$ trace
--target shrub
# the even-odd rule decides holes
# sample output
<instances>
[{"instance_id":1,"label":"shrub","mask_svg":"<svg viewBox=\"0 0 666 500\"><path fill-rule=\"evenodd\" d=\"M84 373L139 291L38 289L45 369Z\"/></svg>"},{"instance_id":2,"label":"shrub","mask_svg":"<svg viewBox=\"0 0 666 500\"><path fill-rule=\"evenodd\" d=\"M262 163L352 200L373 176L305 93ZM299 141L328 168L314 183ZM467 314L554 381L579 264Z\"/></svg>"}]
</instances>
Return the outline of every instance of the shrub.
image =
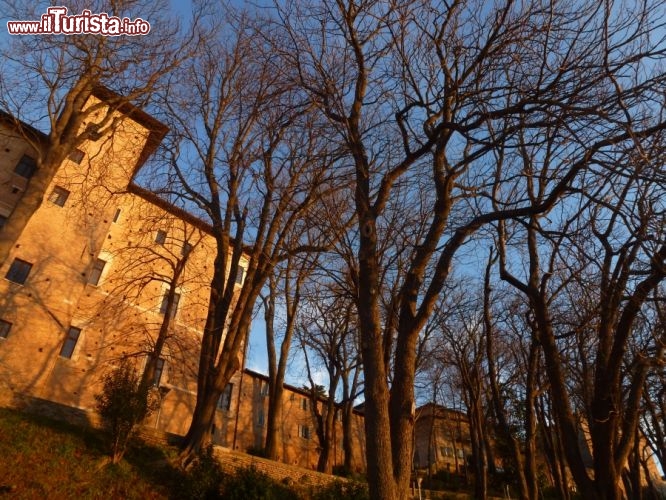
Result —
<instances>
[{"instance_id":1,"label":"shrub","mask_svg":"<svg viewBox=\"0 0 666 500\"><path fill-rule=\"evenodd\" d=\"M186 498L194 500L216 499L221 497L221 489L224 479L224 475L220 464L214 456L212 445L209 445L196 456L191 466L188 470L178 492L177 498Z\"/></svg>"},{"instance_id":2,"label":"shrub","mask_svg":"<svg viewBox=\"0 0 666 500\"><path fill-rule=\"evenodd\" d=\"M135 427L149 414L148 397L148 392L146 388L140 388L138 373L128 360L123 360L115 370L105 376L103 380L103 388L101 393L95 396L97 403L96 407L101 417L102 423L109 434L111 439L111 446L112 460L114 464L118 463L122 458L126 450L130 438Z\"/></svg>"},{"instance_id":3,"label":"shrub","mask_svg":"<svg viewBox=\"0 0 666 500\"><path fill-rule=\"evenodd\" d=\"M350 471L343 465L334 465L332 469L332 474L336 476L343 477L350 477L351 475L351 471Z\"/></svg>"},{"instance_id":4,"label":"shrub","mask_svg":"<svg viewBox=\"0 0 666 500\"><path fill-rule=\"evenodd\" d=\"M222 498L230 500L298 500L299 498L295 492L283 484L273 480L266 474L253 467L238 469L234 475L225 477L222 489Z\"/></svg>"},{"instance_id":5,"label":"shrub","mask_svg":"<svg viewBox=\"0 0 666 500\"><path fill-rule=\"evenodd\" d=\"M367 484L354 481L334 481L323 487L318 487L313 493L312 500L370 500Z\"/></svg>"}]
</instances>

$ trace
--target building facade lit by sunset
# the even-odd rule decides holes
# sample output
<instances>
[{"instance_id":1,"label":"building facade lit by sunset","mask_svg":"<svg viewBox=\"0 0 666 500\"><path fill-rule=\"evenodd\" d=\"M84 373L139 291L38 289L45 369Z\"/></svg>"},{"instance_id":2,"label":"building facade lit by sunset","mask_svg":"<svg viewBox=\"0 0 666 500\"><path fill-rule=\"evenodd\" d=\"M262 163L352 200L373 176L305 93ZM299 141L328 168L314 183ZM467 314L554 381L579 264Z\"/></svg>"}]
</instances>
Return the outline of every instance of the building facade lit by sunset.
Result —
<instances>
[{"instance_id":1,"label":"building facade lit by sunset","mask_svg":"<svg viewBox=\"0 0 666 500\"><path fill-rule=\"evenodd\" d=\"M46 191L41 205L31 217L0 270L0 405L20 407L37 402L50 403L94 424L95 395L101 391L101 378L125 358L131 358L139 371L143 369L148 355L156 349L158 336L168 314L169 325L153 382L153 394L162 402L144 426L179 436L187 433L196 397L199 347L207 312L215 247L208 224L134 183L133 179L167 133L167 127L127 102L115 112L118 123L110 134L89 133L89 138L62 163ZM260 449L265 438L267 406L266 376L247 370L235 374L220 400L212 433L215 444L243 451ZM40 145L46 139L40 132L4 114L0 120L0 225L5 226L36 171ZM307 406L302 390L287 387L279 423L280 460L312 469L317 465L318 449L313 412ZM357 470L363 469L362 416L355 415ZM334 464L342 464L341 425L332 456ZM103 102L113 93L101 87L95 91L89 104ZM167 309L168 289L175 288L174 307ZM242 257L240 266L247 267L247 261Z\"/></svg>"}]
</instances>

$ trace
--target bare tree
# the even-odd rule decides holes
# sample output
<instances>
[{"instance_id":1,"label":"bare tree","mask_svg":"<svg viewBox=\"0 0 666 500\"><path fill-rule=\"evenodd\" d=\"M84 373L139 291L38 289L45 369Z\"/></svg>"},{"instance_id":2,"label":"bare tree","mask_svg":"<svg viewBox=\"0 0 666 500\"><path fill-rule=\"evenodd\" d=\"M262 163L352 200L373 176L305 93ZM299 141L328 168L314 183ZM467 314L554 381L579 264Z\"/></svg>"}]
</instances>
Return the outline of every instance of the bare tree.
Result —
<instances>
[{"instance_id":1,"label":"bare tree","mask_svg":"<svg viewBox=\"0 0 666 500\"><path fill-rule=\"evenodd\" d=\"M538 489L536 463L536 399L538 387L538 371L540 351L537 342L530 340L527 349L522 344L521 334L526 325L521 320L523 316L519 305L514 303L508 307L507 321L517 338L509 345L518 352L512 358L518 361L499 368L498 356L502 349L497 346L500 341L492 307L491 270L497 256L491 248L484 276L483 309L483 324L485 336L486 359L488 367L488 378L493 408L501 437L510 449L521 499L532 500L538 498ZM522 400L524 417L522 439L517 431L515 423L510 417L510 413L517 413L515 408L509 408L502 387L509 384L516 392L517 386L523 385L524 396ZM515 378L520 373L524 374L524 384L519 383ZM509 366L515 370L512 377L508 377ZM529 351L520 360L520 351ZM503 363L507 361L505 355Z\"/></svg>"},{"instance_id":2,"label":"bare tree","mask_svg":"<svg viewBox=\"0 0 666 500\"><path fill-rule=\"evenodd\" d=\"M264 310L266 330L266 339L268 354L268 410L266 424L267 431L264 451L267 457L275 460L278 459L278 444L279 418L282 406L283 387L290 351L293 334L295 330L301 301L303 284L314 263L307 256L302 259L295 257L287 257L284 265L275 268L276 275L269 276L267 293L261 296ZM277 354L276 315L276 308L284 320L278 323L278 328L282 329L279 355Z\"/></svg>"},{"instance_id":3,"label":"bare tree","mask_svg":"<svg viewBox=\"0 0 666 500\"><path fill-rule=\"evenodd\" d=\"M461 279L458 287L459 293L448 295L448 304L441 304L433 317L438 329L432 341L436 346L434 352L435 360L447 369L455 382L449 382L457 392L466 409L470 433L471 449L471 464L474 477L474 498L486 498L488 494L488 479L489 457L485 443L491 440L487 416L485 359L486 353L486 338L484 334L480 303L474 295L468 294L472 284Z\"/></svg>"},{"instance_id":4,"label":"bare tree","mask_svg":"<svg viewBox=\"0 0 666 500\"><path fill-rule=\"evenodd\" d=\"M455 2L441 7L418 1L397 4L373 1L347 2L341 0L312 5L278 4L277 9L284 35L274 49L296 70L298 84L307 91L328 125L328 139L344 148L355 183L353 198L356 215L355 266L358 272L357 306L365 375L367 459L371 496L383 499L406 498L411 470L416 344L463 244L486 223L542 213L555 205L562 194L611 146L650 135L664 127L663 119L643 106L639 122L633 116L642 102L661 99L655 92L663 82L663 75L648 58L662 58L663 46L649 38L660 15L656 6L644 4L638 12L625 15L614 9L606 11L595 2L574 5L505 2L491 7L474 2ZM490 153L499 147L518 147L517 132L522 130L537 138L542 134L560 138L557 166L541 173L545 176L539 200L513 197L511 193L525 181L522 170L497 161ZM426 231L404 234L403 277L395 284L388 314L382 315L382 278L390 272L383 249L385 223L388 212L408 214L391 195L411 185L411 208L423 216ZM621 78L619 94L611 82ZM620 76L629 73L637 76L633 80Z\"/></svg>"},{"instance_id":5,"label":"bare tree","mask_svg":"<svg viewBox=\"0 0 666 500\"><path fill-rule=\"evenodd\" d=\"M335 176L317 129L296 91L284 84L284 72L273 67L269 53L256 37L250 35L246 17L225 18L218 39L208 44L198 57L188 62L179 76L180 84L163 104L169 111L172 131L168 175L179 187L156 189L164 196L182 200L210 222L209 233L215 241L215 256L210 287L210 300L201 344L196 405L191 424L183 445L182 458L187 463L207 439L217 401L229 379L240 367L241 348L246 341L255 303L277 264L289 256L316 249L320 243L317 228L303 225L308 211L334 188L330 181Z\"/></svg>"},{"instance_id":6,"label":"bare tree","mask_svg":"<svg viewBox=\"0 0 666 500\"><path fill-rule=\"evenodd\" d=\"M335 420L338 412L342 412L343 430L343 445L345 456L345 470L350 471L353 463L351 440L351 412L358 382L358 364L356 344L355 313L353 304L347 293L332 282L320 282L311 285L298 328L297 333L306 363L307 372L311 387L316 386L312 372L314 367L323 367L326 378L328 398L323 402L323 412L314 406L320 450L317 470L330 473L332 469L331 454L333 450L333 442L336 438ZM336 401L341 383L343 403L341 409Z\"/></svg>"},{"instance_id":7,"label":"bare tree","mask_svg":"<svg viewBox=\"0 0 666 500\"><path fill-rule=\"evenodd\" d=\"M107 265L105 258L113 261L114 272L102 284L104 297L96 314L108 318L113 317L114 322L124 321L124 338L137 350L127 353L131 356L145 356L146 360L141 376L141 386L148 388L153 384L162 357L170 352L173 356L174 365L185 365L187 357L192 356L190 335L178 323L195 326L196 316L195 311L206 310L200 299L208 285L204 277L208 254L204 244L206 233L204 229L192 225L179 217L180 213L170 213L155 207L154 202L164 205L155 195L133 184L131 189L137 196L131 210L138 216L133 220L128 220L122 226L123 234L108 251L101 255L102 269ZM144 314L136 315L137 309L153 311L159 303L159 317ZM186 289L188 295L184 301L179 300ZM183 312L183 302L188 305ZM114 344L112 340L106 347Z\"/></svg>"},{"instance_id":8,"label":"bare tree","mask_svg":"<svg viewBox=\"0 0 666 500\"><path fill-rule=\"evenodd\" d=\"M524 294L530 305L530 326L534 337L542 347L554 411L570 470L579 489L591 498L621 498L621 476L635 441L642 390L655 353L649 342L630 350L640 315L652 293L666 276L666 253L663 212L657 200L664 196L655 164L662 164L662 138L657 136L651 141L634 138L627 144L607 153L607 159L589 171L584 189L570 199L567 208L554 220L541 216L534 216L515 224L511 235L503 222L499 226L501 277ZM528 260L525 278L519 278L508 261L508 245L524 244ZM589 476L577 439L589 429L594 477ZM530 177L527 196L539 198L541 190L536 177ZM536 163L528 157L530 148L526 147L522 158L530 172ZM572 341L580 355L569 347Z\"/></svg>"}]
</instances>

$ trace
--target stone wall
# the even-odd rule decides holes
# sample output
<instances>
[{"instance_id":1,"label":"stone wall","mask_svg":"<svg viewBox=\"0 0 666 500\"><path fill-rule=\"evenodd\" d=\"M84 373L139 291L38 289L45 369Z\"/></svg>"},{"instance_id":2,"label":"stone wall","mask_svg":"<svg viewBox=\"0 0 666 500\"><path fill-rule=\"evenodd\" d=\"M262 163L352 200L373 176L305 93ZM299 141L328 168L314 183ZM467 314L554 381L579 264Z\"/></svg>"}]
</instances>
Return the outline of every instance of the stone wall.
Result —
<instances>
[{"instance_id":1,"label":"stone wall","mask_svg":"<svg viewBox=\"0 0 666 500\"><path fill-rule=\"evenodd\" d=\"M325 474L293 465L275 461L234 451L228 448L214 446L214 455L222 465L224 472L230 472L235 471L241 468L247 468L252 467L266 474L273 479L279 482L292 486L310 486L325 485L336 480L345 480L342 478Z\"/></svg>"}]
</instances>

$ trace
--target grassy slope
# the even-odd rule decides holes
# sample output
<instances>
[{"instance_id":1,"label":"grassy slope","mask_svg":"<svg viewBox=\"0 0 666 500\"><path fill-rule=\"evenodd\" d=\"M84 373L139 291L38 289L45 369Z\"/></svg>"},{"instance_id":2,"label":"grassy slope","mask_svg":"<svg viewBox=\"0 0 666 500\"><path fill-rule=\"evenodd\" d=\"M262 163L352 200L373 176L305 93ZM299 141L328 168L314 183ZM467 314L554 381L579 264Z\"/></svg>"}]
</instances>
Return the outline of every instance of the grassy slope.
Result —
<instances>
[{"instance_id":1,"label":"grassy slope","mask_svg":"<svg viewBox=\"0 0 666 500\"><path fill-rule=\"evenodd\" d=\"M166 454L174 451L147 446L135 446L129 450L124 460L118 465L109 464L101 434L95 430L83 429L47 419L23 414L15 411L0 408L0 496L29 499L34 498L65 499L105 498L152 499L168 498L169 492L178 480L179 474L167 464Z\"/></svg>"}]
</instances>

